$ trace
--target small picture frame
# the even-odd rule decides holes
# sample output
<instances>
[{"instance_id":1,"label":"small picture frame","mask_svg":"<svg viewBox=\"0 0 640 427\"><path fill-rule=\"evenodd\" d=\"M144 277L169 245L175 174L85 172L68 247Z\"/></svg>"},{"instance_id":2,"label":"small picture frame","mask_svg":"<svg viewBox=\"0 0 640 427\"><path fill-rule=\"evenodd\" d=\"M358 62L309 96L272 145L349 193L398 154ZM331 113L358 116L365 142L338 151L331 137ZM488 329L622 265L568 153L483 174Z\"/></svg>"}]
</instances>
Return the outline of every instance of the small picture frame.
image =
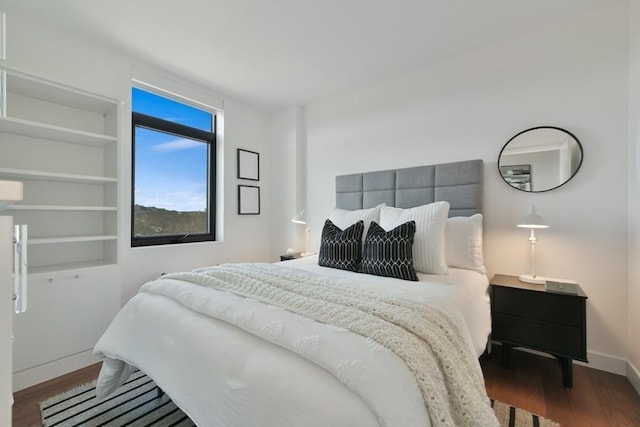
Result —
<instances>
[{"instance_id":1,"label":"small picture frame","mask_svg":"<svg viewBox=\"0 0 640 427\"><path fill-rule=\"evenodd\" d=\"M243 149L237 148L237 178L240 179L259 181L259 153Z\"/></svg>"},{"instance_id":2,"label":"small picture frame","mask_svg":"<svg viewBox=\"0 0 640 427\"><path fill-rule=\"evenodd\" d=\"M260 187L256 186L242 185L238 185L238 215L260 215Z\"/></svg>"}]
</instances>

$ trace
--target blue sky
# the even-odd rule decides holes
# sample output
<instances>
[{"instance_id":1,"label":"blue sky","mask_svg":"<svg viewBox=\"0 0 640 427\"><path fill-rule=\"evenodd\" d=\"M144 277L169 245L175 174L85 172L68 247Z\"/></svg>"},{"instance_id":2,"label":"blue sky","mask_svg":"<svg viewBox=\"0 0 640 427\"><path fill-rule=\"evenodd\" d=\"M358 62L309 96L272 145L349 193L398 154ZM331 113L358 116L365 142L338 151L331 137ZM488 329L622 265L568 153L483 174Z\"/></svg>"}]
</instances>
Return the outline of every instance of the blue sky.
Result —
<instances>
[{"instance_id":1,"label":"blue sky","mask_svg":"<svg viewBox=\"0 0 640 427\"><path fill-rule=\"evenodd\" d=\"M135 171L136 175L134 195L136 204L180 211L204 211L207 206L207 143L183 138L138 127L136 134ZM132 88L132 103L134 111L204 130L210 131L212 126L212 114L138 89Z\"/></svg>"}]
</instances>

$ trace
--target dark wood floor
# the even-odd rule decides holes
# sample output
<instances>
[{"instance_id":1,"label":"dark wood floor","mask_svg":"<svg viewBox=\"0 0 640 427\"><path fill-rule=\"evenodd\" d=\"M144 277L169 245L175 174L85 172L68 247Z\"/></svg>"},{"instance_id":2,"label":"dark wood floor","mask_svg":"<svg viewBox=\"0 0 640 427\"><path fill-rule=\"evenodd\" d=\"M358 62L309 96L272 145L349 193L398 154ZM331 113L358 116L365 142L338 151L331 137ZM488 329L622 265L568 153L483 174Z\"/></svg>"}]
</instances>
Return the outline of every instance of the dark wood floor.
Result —
<instances>
[{"instance_id":1,"label":"dark wood floor","mask_svg":"<svg viewBox=\"0 0 640 427\"><path fill-rule=\"evenodd\" d=\"M640 426L640 397L626 377L574 364L573 371L573 388L563 388L560 364L557 360L514 350L510 369L503 369L500 364L500 347L489 356L483 354L481 361L487 393L491 397L556 421L563 427L607 427Z\"/></svg>"},{"instance_id":2,"label":"dark wood floor","mask_svg":"<svg viewBox=\"0 0 640 427\"><path fill-rule=\"evenodd\" d=\"M574 386L570 389L562 387L560 366L557 360L517 351L513 352L512 367L508 369L500 368L499 353L495 351L489 356L485 355L480 359L488 395L493 398L530 411L559 422L562 427L584 427L588 426L601 427L640 427L640 397L625 377L581 366L574 366ZM41 426L38 403L56 394L95 379L101 365L93 365L86 368L33 387L18 392L14 394L13 423L14 427L24 427Z\"/></svg>"},{"instance_id":3,"label":"dark wood floor","mask_svg":"<svg viewBox=\"0 0 640 427\"><path fill-rule=\"evenodd\" d=\"M57 394L75 387L89 382L97 378L101 366L101 362L79 370L23 390L14 393L13 420L13 427L42 427L39 408L39 403Z\"/></svg>"}]
</instances>

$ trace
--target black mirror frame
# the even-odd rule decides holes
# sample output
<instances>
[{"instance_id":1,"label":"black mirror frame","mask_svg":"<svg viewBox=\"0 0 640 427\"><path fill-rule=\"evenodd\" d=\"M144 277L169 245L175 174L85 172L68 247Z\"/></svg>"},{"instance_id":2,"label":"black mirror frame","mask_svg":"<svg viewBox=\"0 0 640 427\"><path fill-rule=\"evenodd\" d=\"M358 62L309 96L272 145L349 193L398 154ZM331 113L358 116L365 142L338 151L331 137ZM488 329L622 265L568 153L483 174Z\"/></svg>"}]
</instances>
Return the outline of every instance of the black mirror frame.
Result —
<instances>
[{"instance_id":1,"label":"black mirror frame","mask_svg":"<svg viewBox=\"0 0 640 427\"><path fill-rule=\"evenodd\" d=\"M573 179L580 169L584 159L584 151L581 142L574 134L567 130L556 126L537 126L521 131L515 135L506 142L500 151L497 162L497 169L499 174L502 179L510 188L527 193L541 193L550 191L558 188L564 185L572 179ZM554 129L565 133L572 137L578 145L581 154L579 163L576 169L568 179L554 187L538 191L526 190L521 189L514 186L507 181L500 170L500 159L505 148L515 139L519 136L527 132L538 129Z\"/></svg>"}]
</instances>

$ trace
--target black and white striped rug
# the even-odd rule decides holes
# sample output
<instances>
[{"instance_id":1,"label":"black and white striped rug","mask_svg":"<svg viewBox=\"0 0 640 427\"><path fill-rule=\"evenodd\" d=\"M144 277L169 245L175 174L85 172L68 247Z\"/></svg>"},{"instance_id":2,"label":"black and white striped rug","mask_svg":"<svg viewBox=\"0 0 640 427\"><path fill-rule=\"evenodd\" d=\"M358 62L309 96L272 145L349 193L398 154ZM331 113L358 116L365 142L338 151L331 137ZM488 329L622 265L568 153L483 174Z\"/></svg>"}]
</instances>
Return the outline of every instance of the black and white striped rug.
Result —
<instances>
[{"instance_id":1,"label":"black and white striped rug","mask_svg":"<svg viewBox=\"0 0 640 427\"><path fill-rule=\"evenodd\" d=\"M141 427L145 426L168 427L194 426L193 422L176 406L166 394L158 395L158 390L154 382L140 371L136 371L124 385L106 399L98 400L95 395L95 381L58 395L40 403L41 414L43 427L70 427L74 426L93 427L103 426L108 427Z\"/></svg>"},{"instance_id":2,"label":"black and white striped rug","mask_svg":"<svg viewBox=\"0 0 640 427\"><path fill-rule=\"evenodd\" d=\"M96 427L100 426L111 427L173 427L194 426L193 422L164 394L159 397L155 383L140 371L133 374L128 381L107 399L100 401L95 397L95 381L48 399L40 404L43 427ZM514 407L499 401L492 400L491 402L501 427L560 427L559 424L519 408Z\"/></svg>"},{"instance_id":3,"label":"black and white striped rug","mask_svg":"<svg viewBox=\"0 0 640 427\"><path fill-rule=\"evenodd\" d=\"M522 409L511 406L508 404L495 400L491 399L491 404L500 423L501 427L560 427L560 424Z\"/></svg>"}]
</instances>

